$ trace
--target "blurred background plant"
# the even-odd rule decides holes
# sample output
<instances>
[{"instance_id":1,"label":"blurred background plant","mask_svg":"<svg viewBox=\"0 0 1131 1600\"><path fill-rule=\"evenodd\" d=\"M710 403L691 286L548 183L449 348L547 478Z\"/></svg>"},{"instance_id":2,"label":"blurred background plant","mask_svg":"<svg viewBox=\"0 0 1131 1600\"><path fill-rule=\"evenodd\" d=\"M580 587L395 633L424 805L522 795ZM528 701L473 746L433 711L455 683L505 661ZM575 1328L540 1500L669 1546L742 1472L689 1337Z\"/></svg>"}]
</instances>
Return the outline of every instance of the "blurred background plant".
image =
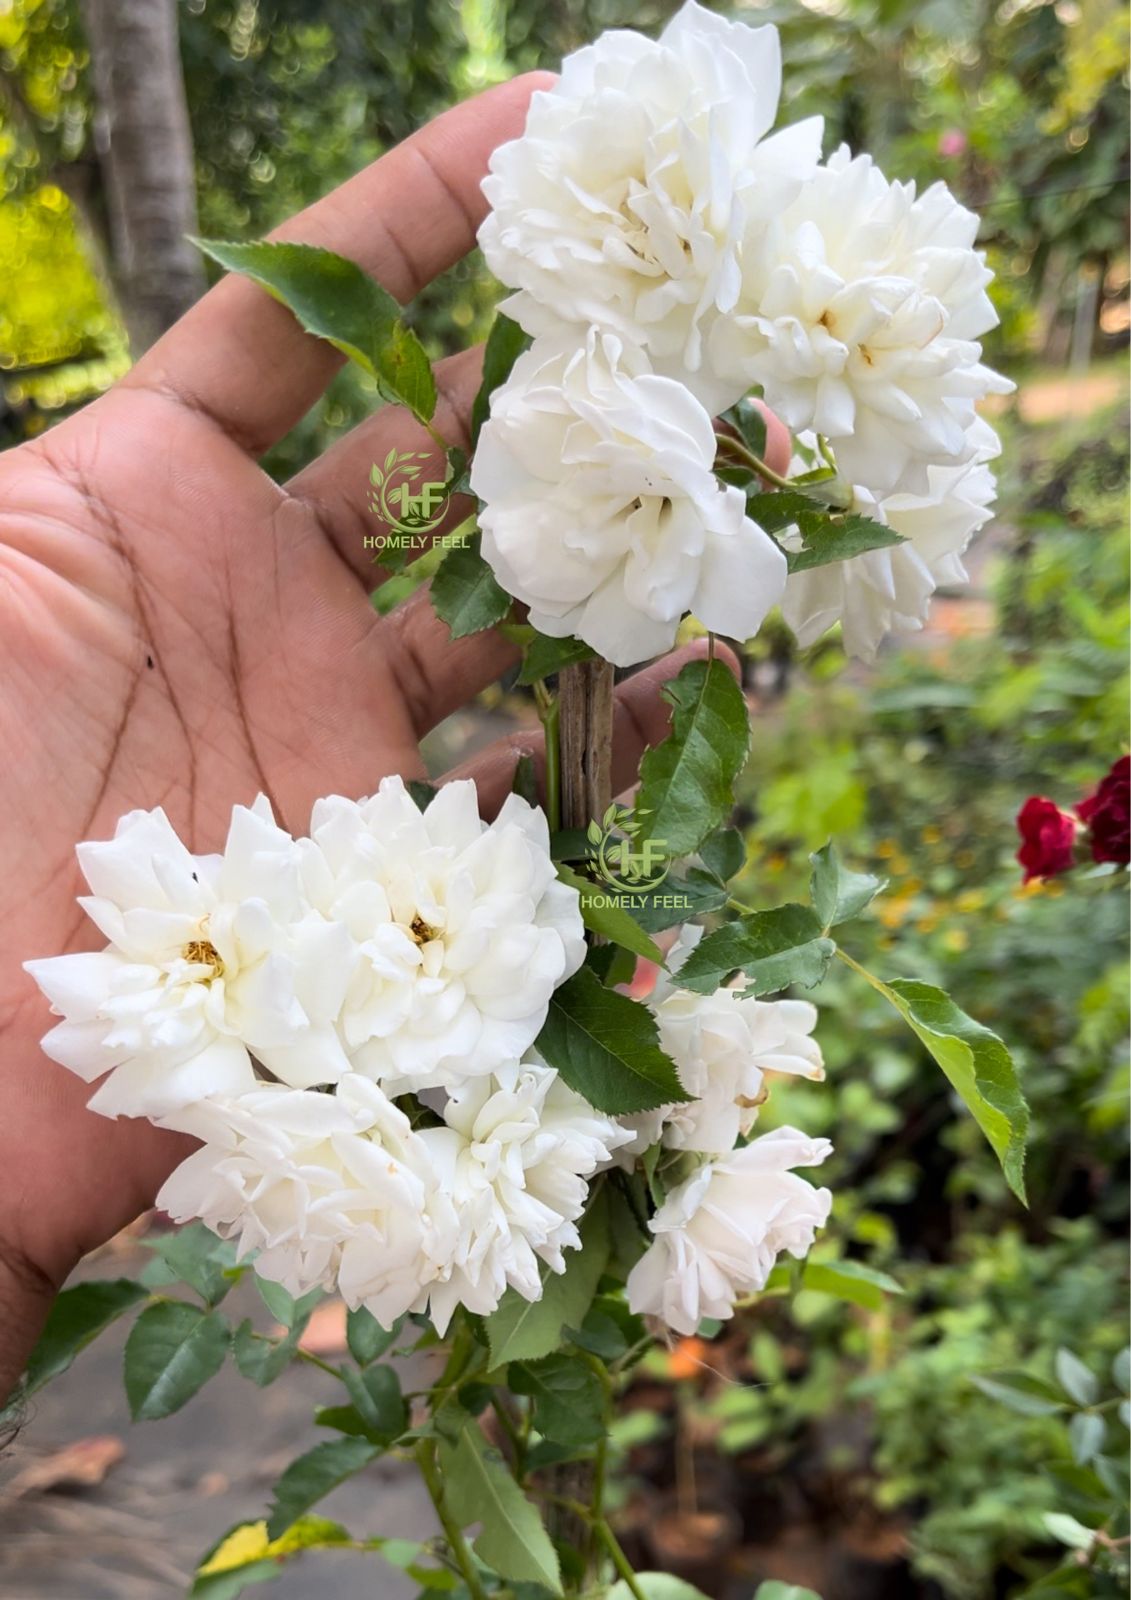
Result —
<instances>
[{"instance_id":1,"label":"blurred background plant","mask_svg":"<svg viewBox=\"0 0 1131 1600\"><path fill-rule=\"evenodd\" d=\"M617 1428L622 1526L636 1556L719 1594L749 1595L762 1577L809 1585L827 1600L1126 1593L1126 1138L1128 1102L1126 903L1115 875L1087 871L1022 888L1013 818L1025 795L1085 796L1127 745L1127 504L1127 7L1110 0L776 0L735 13L783 29L788 117L824 113L830 138L869 148L894 175L947 182L981 212L1001 319L989 356L1019 381L1018 397L993 419L1006 436L999 515L973 552L971 589L937 597L927 631L889 646L870 670L847 662L834 635L800 656L783 626L769 625L748 652L747 682L760 718L743 818L751 858L741 898L759 905L802 894L810 852L834 836L853 865L891 880L853 936L873 970L938 983L1010 1044L1034 1112L1026 1214L1011 1201L977 1129L949 1106L945 1085L851 971L828 981L819 1029L830 1080L797 1117L835 1142L834 1224L806 1272L739 1318L718 1342L685 1341L645 1362ZM676 5L607 0L414 0L381 8L351 0L153 0L178 29L181 68L166 90L187 111L196 180L180 198L210 237L257 237L460 96L523 69L549 65L608 25L658 26ZM0 448L36 434L124 372L137 319L112 204L87 34L75 0L0 0ZM411 315L434 355L464 346L484 329L497 292L474 255L421 296ZM293 472L376 403L351 368L267 462L279 476ZM773 1095L774 1118L792 1119L787 1082ZM447 734L456 744L476 735L466 715Z\"/></svg>"}]
</instances>

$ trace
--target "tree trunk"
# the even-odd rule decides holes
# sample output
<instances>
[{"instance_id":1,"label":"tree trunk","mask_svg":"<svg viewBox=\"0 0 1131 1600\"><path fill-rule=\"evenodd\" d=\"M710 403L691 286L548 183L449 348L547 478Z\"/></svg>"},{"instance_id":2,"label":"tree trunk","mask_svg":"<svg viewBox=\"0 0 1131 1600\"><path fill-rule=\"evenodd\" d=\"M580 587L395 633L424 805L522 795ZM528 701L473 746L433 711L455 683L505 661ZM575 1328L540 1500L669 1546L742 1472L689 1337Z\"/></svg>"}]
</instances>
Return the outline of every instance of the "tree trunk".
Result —
<instances>
[{"instance_id":1,"label":"tree trunk","mask_svg":"<svg viewBox=\"0 0 1131 1600\"><path fill-rule=\"evenodd\" d=\"M196 231L195 179L191 136L178 45L176 0L83 0L83 16L91 54L96 105L95 140L106 193L115 279L135 355L148 346L198 298L205 286L202 262L187 237Z\"/></svg>"}]
</instances>

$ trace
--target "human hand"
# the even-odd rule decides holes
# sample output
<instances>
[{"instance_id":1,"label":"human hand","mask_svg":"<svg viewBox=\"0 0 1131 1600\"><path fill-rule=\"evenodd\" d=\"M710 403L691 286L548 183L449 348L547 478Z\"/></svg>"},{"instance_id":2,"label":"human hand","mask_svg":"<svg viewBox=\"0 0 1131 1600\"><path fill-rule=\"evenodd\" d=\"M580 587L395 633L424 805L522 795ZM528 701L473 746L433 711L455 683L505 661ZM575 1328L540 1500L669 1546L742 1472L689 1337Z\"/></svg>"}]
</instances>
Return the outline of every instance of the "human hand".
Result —
<instances>
[{"instance_id":1,"label":"human hand","mask_svg":"<svg viewBox=\"0 0 1131 1600\"><path fill-rule=\"evenodd\" d=\"M302 832L317 795L370 793L385 774L423 775L419 738L508 667L517 652L494 631L453 642L422 592L384 619L369 604L375 572L362 535L380 531L367 504L369 465L392 449L427 449L430 441L404 412L387 408L354 430L282 488L265 476L256 459L302 417L332 375L338 359L256 286L235 277L216 286L103 398L36 441L0 457L0 738L9 757L0 776L0 913L5 931L0 967L0 1397L16 1379L56 1289L78 1259L143 1210L190 1143L143 1120L109 1121L86 1112L90 1086L42 1056L38 1043L49 1024L46 1004L20 966L25 958L95 947L99 937L77 906L76 841L110 836L122 812L161 805L191 849L220 849L232 806L266 792L282 824ZM520 132L530 92L546 80L534 74L499 87L449 112L281 230L279 236L323 245L354 258L404 301L471 248L484 207L478 187L494 145ZM614 776L623 785L635 774L642 748L665 734L667 711L658 689L687 656L683 651L644 670L618 690ZM440 363L437 430L462 445L482 357L475 350ZM517 757L540 742L524 733L495 745L458 770L477 781L484 810L496 809L509 790ZM770 440L770 457L784 466L789 444L778 424Z\"/></svg>"}]
</instances>

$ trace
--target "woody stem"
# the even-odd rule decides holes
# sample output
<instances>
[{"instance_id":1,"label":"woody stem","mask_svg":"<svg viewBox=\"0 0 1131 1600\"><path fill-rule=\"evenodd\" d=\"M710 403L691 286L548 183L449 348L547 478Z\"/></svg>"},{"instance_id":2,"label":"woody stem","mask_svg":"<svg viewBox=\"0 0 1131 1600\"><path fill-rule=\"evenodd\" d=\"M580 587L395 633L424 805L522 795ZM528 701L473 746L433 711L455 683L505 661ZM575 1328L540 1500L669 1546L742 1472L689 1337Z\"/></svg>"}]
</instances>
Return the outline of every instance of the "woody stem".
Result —
<instances>
[{"instance_id":1,"label":"woody stem","mask_svg":"<svg viewBox=\"0 0 1131 1600\"><path fill-rule=\"evenodd\" d=\"M608 663L597 659L568 666L561 671L559 686L562 826L584 829L592 818L601 819L612 797L611 752L613 726L613 696L614 668Z\"/></svg>"}]
</instances>

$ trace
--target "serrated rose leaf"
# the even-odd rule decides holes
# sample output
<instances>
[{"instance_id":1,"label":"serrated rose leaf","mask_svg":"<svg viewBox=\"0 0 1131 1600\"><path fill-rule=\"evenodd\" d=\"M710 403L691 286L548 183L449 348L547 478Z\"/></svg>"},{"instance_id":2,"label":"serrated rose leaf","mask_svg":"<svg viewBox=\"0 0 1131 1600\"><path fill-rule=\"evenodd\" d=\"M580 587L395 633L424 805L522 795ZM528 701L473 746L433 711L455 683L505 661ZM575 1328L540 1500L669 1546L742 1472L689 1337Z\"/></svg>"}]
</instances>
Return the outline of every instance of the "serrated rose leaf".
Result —
<instances>
[{"instance_id":1,"label":"serrated rose leaf","mask_svg":"<svg viewBox=\"0 0 1131 1600\"><path fill-rule=\"evenodd\" d=\"M249 277L291 310L306 331L327 341L374 377L385 400L405 406L423 422L431 421L436 405L436 386L428 356L416 335L401 321L401 308L394 298L354 262L330 251L306 244L261 241L248 243L196 240L198 247L227 270L239 272ZM393 469L395 450L384 464L386 473Z\"/></svg>"},{"instance_id":2,"label":"serrated rose leaf","mask_svg":"<svg viewBox=\"0 0 1131 1600\"><path fill-rule=\"evenodd\" d=\"M673 707L672 728L668 737L646 753L641 763L636 813L646 818L641 835L659 841L672 859L695 851L728 817L734 805L734 782L746 762L751 737L745 697L733 674L718 660L696 660L687 664L664 692Z\"/></svg>"}]
</instances>

